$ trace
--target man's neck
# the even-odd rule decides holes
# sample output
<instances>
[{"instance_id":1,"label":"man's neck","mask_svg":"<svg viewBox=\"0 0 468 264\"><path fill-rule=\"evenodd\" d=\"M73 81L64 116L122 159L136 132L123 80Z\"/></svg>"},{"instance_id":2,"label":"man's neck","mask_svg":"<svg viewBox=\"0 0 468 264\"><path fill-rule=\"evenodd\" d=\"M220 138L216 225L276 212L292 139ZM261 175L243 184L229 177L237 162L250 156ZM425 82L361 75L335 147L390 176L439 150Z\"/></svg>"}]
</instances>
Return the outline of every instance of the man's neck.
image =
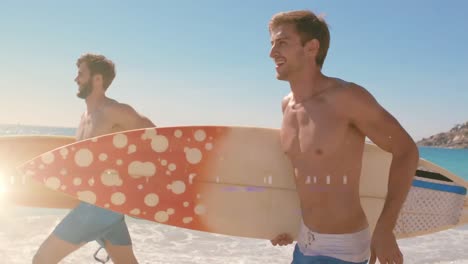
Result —
<instances>
[{"instance_id":1,"label":"man's neck","mask_svg":"<svg viewBox=\"0 0 468 264\"><path fill-rule=\"evenodd\" d=\"M311 72L307 72L290 80L289 80L291 91L293 95L294 100L297 104L308 100L321 92L327 88L325 84L328 78L319 71L321 70L316 70Z\"/></svg>"},{"instance_id":2,"label":"man's neck","mask_svg":"<svg viewBox=\"0 0 468 264\"><path fill-rule=\"evenodd\" d=\"M95 112L107 99L107 98L104 94L100 93L91 93L85 100L87 108L87 113L89 114Z\"/></svg>"}]
</instances>

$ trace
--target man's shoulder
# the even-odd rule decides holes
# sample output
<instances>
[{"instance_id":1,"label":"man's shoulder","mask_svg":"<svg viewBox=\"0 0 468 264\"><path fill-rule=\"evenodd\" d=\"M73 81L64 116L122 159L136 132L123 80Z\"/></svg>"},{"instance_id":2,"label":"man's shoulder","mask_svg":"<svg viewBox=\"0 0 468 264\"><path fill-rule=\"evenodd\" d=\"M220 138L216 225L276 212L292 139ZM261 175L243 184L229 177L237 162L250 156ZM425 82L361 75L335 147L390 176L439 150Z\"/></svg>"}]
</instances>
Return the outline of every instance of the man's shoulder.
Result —
<instances>
[{"instance_id":1,"label":"man's shoulder","mask_svg":"<svg viewBox=\"0 0 468 264\"><path fill-rule=\"evenodd\" d=\"M334 91L338 100L351 103L353 102L373 99L372 95L367 89L362 86L352 82L345 81L338 79L337 78Z\"/></svg>"},{"instance_id":2,"label":"man's shoulder","mask_svg":"<svg viewBox=\"0 0 468 264\"><path fill-rule=\"evenodd\" d=\"M369 91L361 85L352 82L342 81L337 81L335 89L331 89L329 96L330 100L330 104L333 105L335 112L342 117L347 119L350 118L356 118L356 116L364 116L368 114L365 109L372 109L372 106L376 105L376 101Z\"/></svg>"},{"instance_id":3,"label":"man's shoulder","mask_svg":"<svg viewBox=\"0 0 468 264\"><path fill-rule=\"evenodd\" d=\"M117 100L113 100L109 107L110 111L108 112L112 119L119 123L122 126L128 129L132 129L148 127L154 127L156 126L150 119L143 115L138 112L134 107L129 104L124 103L116 101Z\"/></svg>"},{"instance_id":4,"label":"man's shoulder","mask_svg":"<svg viewBox=\"0 0 468 264\"><path fill-rule=\"evenodd\" d=\"M105 108L108 112L109 113L115 113L113 114L124 113L133 112L135 111L133 107L131 105L124 103L118 101L110 98Z\"/></svg>"},{"instance_id":5,"label":"man's shoulder","mask_svg":"<svg viewBox=\"0 0 468 264\"><path fill-rule=\"evenodd\" d=\"M282 107L282 111L284 112L293 95L292 92L290 93L283 98L281 103Z\"/></svg>"}]
</instances>

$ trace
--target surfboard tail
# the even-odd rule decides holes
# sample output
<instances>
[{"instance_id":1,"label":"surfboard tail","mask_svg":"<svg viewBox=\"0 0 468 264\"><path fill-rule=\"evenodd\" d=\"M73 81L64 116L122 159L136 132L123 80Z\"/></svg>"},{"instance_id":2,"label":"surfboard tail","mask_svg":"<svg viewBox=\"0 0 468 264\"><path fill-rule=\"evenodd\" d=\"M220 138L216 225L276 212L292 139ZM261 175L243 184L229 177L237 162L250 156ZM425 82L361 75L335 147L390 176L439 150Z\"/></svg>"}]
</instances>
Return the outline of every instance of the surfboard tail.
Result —
<instances>
[{"instance_id":1,"label":"surfboard tail","mask_svg":"<svg viewBox=\"0 0 468 264\"><path fill-rule=\"evenodd\" d=\"M464 224L468 224L468 197L465 201L463 211L462 209L462 214L461 218L460 223Z\"/></svg>"},{"instance_id":2,"label":"surfboard tail","mask_svg":"<svg viewBox=\"0 0 468 264\"><path fill-rule=\"evenodd\" d=\"M465 202L463 207L460 219L460 224L465 225L463 224L468 224L468 194L466 194L465 198ZM464 184L463 184L466 189L468 189L468 181L464 181Z\"/></svg>"}]
</instances>

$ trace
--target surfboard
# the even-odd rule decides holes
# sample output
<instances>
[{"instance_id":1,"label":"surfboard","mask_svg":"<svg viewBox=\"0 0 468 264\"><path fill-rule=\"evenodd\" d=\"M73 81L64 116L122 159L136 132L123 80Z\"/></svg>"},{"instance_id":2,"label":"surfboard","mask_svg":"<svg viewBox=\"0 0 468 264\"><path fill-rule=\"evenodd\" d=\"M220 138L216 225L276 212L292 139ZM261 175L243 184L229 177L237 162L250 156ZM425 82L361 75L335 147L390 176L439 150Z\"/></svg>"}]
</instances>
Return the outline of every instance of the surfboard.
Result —
<instances>
[{"instance_id":1,"label":"surfboard","mask_svg":"<svg viewBox=\"0 0 468 264\"><path fill-rule=\"evenodd\" d=\"M77 199L59 192L54 191L39 183L23 176L23 175L16 173L16 167L33 158L41 154L59 147L75 142L74 137L60 136L30 135L23 135L19 136L4 136L0 137L0 201L23 206L34 207L57 208L72 208L78 203Z\"/></svg>"},{"instance_id":2,"label":"surfboard","mask_svg":"<svg viewBox=\"0 0 468 264\"><path fill-rule=\"evenodd\" d=\"M43 154L18 167L27 179L31 178L54 190L110 210L155 222L189 229L250 238L271 239L277 235L286 232L294 236L298 234L301 218L299 203L291 164L281 149L279 130L266 128L209 126L187 126L140 129L105 135L67 145ZM432 163L421 159L420 166L414 179L413 185L399 217L395 232L398 238L424 235L468 223L468 205L466 193L467 184L463 179ZM360 198L372 230L383 207L386 192L391 155L372 144L366 142L360 186Z\"/></svg>"}]
</instances>

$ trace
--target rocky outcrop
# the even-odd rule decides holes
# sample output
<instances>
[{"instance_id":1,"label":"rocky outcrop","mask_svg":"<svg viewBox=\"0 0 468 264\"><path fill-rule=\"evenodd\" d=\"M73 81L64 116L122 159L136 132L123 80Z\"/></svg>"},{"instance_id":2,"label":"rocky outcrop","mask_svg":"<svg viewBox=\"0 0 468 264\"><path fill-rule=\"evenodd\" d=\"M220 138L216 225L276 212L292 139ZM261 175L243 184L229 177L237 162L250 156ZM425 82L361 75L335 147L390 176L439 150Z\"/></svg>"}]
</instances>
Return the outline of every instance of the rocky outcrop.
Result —
<instances>
[{"instance_id":1,"label":"rocky outcrop","mask_svg":"<svg viewBox=\"0 0 468 264\"><path fill-rule=\"evenodd\" d=\"M437 134L432 136L428 138L424 138L417 142L418 146L429 146L433 147L454 148L468 148L468 121L463 124L457 125L447 132Z\"/></svg>"}]
</instances>

